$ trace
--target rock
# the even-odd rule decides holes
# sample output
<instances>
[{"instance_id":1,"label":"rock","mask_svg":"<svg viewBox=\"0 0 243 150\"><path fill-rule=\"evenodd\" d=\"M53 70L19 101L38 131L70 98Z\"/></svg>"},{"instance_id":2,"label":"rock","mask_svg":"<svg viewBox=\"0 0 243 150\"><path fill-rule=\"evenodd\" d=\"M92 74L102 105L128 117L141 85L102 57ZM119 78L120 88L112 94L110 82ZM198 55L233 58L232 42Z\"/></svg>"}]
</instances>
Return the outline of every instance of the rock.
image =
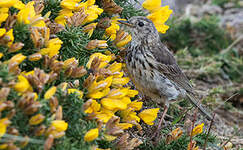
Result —
<instances>
[{"instance_id":1,"label":"rock","mask_svg":"<svg viewBox=\"0 0 243 150\"><path fill-rule=\"evenodd\" d=\"M221 15L222 13L223 12L221 7L214 5L208 5L206 4L202 6L191 4L190 4L186 6L185 13L187 16L191 16L202 17L205 15L213 15L218 14L216 15Z\"/></svg>"},{"instance_id":2,"label":"rock","mask_svg":"<svg viewBox=\"0 0 243 150\"><path fill-rule=\"evenodd\" d=\"M222 14L223 11L222 8L216 5L211 5L205 4L207 5L203 5L202 8L202 12L203 14L207 14L214 15L212 14L217 15Z\"/></svg>"},{"instance_id":3,"label":"rock","mask_svg":"<svg viewBox=\"0 0 243 150\"><path fill-rule=\"evenodd\" d=\"M224 8L226 9L235 7L235 4L231 2L224 4Z\"/></svg>"}]
</instances>

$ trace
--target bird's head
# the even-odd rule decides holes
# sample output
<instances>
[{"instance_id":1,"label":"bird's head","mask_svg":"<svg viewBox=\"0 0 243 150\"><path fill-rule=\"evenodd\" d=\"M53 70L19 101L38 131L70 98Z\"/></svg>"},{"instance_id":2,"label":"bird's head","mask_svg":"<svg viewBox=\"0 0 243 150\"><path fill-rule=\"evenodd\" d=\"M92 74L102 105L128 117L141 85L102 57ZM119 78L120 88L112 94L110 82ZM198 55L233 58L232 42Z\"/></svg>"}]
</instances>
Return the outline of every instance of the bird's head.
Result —
<instances>
[{"instance_id":1,"label":"bird's head","mask_svg":"<svg viewBox=\"0 0 243 150\"><path fill-rule=\"evenodd\" d=\"M118 22L127 26L128 26L128 30L129 30L132 36L132 41L139 42L139 43L144 42L148 42L148 43L152 42L156 42L156 40L159 40L159 35L157 30L152 21L146 18L147 17L139 16L135 16L126 21L119 20Z\"/></svg>"}]
</instances>

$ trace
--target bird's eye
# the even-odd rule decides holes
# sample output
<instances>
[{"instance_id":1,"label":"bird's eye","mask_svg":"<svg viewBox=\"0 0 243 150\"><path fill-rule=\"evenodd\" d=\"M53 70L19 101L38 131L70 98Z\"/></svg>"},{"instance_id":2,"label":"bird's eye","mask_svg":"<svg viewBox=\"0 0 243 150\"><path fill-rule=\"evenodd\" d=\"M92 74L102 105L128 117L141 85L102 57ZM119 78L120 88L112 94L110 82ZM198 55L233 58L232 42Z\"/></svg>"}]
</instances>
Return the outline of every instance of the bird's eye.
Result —
<instances>
[{"instance_id":1,"label":"bird's eye","mask_svg":"<svg viewBox=\"0 0 243 150\"><path fill-rule=\"evenodd\" d=\"M143 27L144 25L144 23L143 22L140 22L139 21L138 26Z\"/></svg>"}]
</instances>

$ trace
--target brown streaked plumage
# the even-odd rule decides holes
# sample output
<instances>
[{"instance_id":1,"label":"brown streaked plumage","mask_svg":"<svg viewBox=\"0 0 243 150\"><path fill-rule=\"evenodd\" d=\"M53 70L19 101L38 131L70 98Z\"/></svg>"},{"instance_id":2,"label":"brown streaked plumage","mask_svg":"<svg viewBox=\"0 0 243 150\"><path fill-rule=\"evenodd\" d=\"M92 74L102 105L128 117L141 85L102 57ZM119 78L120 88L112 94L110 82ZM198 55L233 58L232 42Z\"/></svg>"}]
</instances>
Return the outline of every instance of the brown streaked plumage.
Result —
<instances>
[{"instance_id":1,"label":"brown streaked plumage","mask_svg":"<svg viewBox=\"0 0 243 150\"><path fill-rule=\"evenodd\" d=\"M187 97L193 105L197 107L207 118L211 120L212 118L208 112L200 105L198 100L194 98L194 90L189 81L178 65L172 53L168 49L160 40L159 35L154 25L150 20L145 17L139 16L131 17L127 22L121 21L119 22L128 26L132 35L132 40L128 46L127 53L125 59L128 72L130 77L138 90L144 94L150 97L155 101L160 103L161 102L165 103L165 108L161 119L159 123L158 130L159 130L163 119L169 106L169 103L180 97Z\"/></svg>"}]
</instances>

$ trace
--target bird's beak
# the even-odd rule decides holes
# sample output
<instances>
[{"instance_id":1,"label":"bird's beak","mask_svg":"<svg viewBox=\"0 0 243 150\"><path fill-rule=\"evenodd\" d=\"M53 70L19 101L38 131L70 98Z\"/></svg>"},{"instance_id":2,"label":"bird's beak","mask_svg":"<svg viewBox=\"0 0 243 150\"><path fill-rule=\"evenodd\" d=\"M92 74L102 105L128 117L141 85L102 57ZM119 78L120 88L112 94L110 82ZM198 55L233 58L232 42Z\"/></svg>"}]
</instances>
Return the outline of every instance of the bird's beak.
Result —
<instances>
[{"instance_id":1,"label":"bird's beak","mask_svg":"<svg viewBox=\"0 0 243 150\"><path fill-rule=\"evenodd\" d=\"M122 20L118 20L118 22L125 25L130 27L134 27L135 26L131 24L127 21Z\"/></svg>"}]
</instances>

